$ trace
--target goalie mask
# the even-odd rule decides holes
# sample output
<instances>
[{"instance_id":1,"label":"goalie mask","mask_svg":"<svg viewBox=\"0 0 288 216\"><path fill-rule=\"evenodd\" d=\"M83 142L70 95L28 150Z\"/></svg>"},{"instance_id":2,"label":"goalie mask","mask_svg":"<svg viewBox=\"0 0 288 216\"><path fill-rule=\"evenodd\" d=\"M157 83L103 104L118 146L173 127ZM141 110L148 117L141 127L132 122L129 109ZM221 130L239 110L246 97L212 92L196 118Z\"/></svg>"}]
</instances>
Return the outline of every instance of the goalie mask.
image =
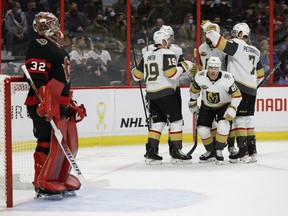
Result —
<instances>
[{"instance_id":1,"label":"goalie mask","mask_svg":"<svg viewBox=\"0 0 288 216\"><path fill-rule=\"evenodd\" d=\"M167 47L168 43L169 40L170 42L170 35L167 33L163 31L156 31L153 36L153 38L155 45L159 45L158 44L165 46L163 47Z\"/></svg>"},{"instance_id":2,"label":"goalie mask","mask_svg":"<svg viewBox=\"0 0 288 216\"><path fill-rule=\"evenodd\" d=\"M235 25L234 26L232 31L234 31L237 35L238 38L243 38L243 36L245 36L249 37L250 30L249 26L245 23L239 23ZM239 37L239 35L242 31L242 37Z\"/></svg>"},{"instance_id":3,"label":"goalie mask","mask_svg":"<svg viewBox=\"0 0 288 216\"><path fill-rule=\"evenodd\" d=\"M163 31L169 34L172 39L174 39L174 32L171 26L163 25L162 26L160 29L160 31Z\"/></svg>"},{"instance_id":4,"label":"goalie mask","mask_svg":"<svg viewBox=\"0 0 288 216\"><path fill-rule=\"evenodd\" d=\"M51 39L55 40L63 38L63 35L60 29L60 25L57 17L53 14L49 12L39 12L38 15L37 13L33 22L33 28L39 35L44 36Z\"/></svg>"}]
</instances>

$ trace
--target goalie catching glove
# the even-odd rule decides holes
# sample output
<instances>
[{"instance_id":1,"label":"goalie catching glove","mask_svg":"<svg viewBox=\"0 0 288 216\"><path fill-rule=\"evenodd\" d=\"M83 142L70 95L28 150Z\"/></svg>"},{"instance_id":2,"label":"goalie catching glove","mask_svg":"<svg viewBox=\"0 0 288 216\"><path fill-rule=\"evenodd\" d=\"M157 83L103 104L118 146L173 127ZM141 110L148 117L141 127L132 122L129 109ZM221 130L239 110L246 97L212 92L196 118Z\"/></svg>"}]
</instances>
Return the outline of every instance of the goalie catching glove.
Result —
<instances>
[{"instance_id":1,"label":"goalie catching glove","mask_svg":"<svg viewBox=\"0 0 288 216\"><path fill-rule=\"evenodd\" d=\"M213 30L216 31L216 25L214 25L211 21L207 20L203 20L201 23L201 27L205 33L206 33Z\"/></svg>"},{"instance_id":2,"label":"goalie catching glove","mask_svg":"<svg viewBox=\"0 0 288 216\"><path fill-rule=\"evenodd\" d=\"M232 106L228 106L227 110L225 111L224 116L225 120L230 121L231 121L235 118L236 114L236 108Z\"/></svg>"},{"instance_id":3,"label":"goalie catching glove","mask_svg":"<svg viewBox=\"0 0 288 216\"><path fill-rule=\"evenodd\" d=\"M198 108L197 104L197 100L190 99L189 103L188 101L188 106L190 111L192 114L197 112L199 108Z\"/></svg>"}]
</instances>

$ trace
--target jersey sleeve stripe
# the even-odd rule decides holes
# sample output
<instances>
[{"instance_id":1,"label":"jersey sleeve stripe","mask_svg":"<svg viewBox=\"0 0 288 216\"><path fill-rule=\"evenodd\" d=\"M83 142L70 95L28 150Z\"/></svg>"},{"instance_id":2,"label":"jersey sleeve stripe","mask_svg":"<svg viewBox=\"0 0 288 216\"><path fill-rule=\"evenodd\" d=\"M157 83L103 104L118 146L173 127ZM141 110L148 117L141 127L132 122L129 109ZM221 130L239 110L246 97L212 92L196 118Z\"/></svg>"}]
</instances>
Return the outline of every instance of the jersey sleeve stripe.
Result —
<instances>
[{"instance_id":1,"label":"jersey sleeve stripe","mask_svg":"<svg viewBox=\"0 0 288 216\"><path fill-rule=\"evenodd\" d=\"M165 76L169 78L173 78L171 77L175 76L176 72L177 74L177 70L174 66L173 68L171 68L167 70L164 71Z\"/></svg>"},{"instance_id":2,"label":"jersey sleeve stripe","mask_svg":"<svg viewBox=\"0 0 288 216\"><path fill-rule=\"evenodd\" d=\"M25 63L26 65L34 61L35 62L44 62L47 68L51 68L51 63L49 63L42 59L32 58L31 58L25 61Z\"/></svg>"},{"instance_id":3,"label":"jersey sleeve stripe","mask_svg":"<svg viewBox=\"0 0 288 216\"><path fill-rule=\"evenodd\" d=\"M135 78L140 80L144 78L144 73L138 70L139 69L134 69L133 71L133 75Z\"/></svg>"},{"instance_id":4,"label":"jersey sleeve stripe","mask_svg":"<svg viewBox=\"0 0 288 216\"><path fill-rule=\"evenodd\" d=\"M220 37L217 43L216 47L223 51L226 46L227 42L227 39L226 39L221 36Z\"/></svg>"}]
</instances>

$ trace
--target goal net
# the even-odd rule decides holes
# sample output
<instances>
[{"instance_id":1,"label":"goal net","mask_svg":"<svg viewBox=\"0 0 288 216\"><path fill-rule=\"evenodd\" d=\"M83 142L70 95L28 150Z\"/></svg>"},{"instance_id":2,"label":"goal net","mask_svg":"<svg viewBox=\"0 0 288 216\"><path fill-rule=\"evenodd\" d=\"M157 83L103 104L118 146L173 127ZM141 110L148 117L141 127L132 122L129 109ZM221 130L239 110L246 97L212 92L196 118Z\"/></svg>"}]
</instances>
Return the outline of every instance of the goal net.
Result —
<instances>
[{"instance_id":1,"label":"goal net","mask_svg":"<svg viewBox=\"0 0 288 216\"><path fill-rule=\"evenodd\" d=\"M13 207L13 190L20 189L33 189L32 183L34 175L34 168L33 155L36 144L36 139L34 138L32 129L33 127L32 122L27 113L26 107L24 103L26 97L29 89L28 83L24 82L23 78L15 77L11 77L4 75L0 75L0 207Z\"/></svg>"}]
</instances>

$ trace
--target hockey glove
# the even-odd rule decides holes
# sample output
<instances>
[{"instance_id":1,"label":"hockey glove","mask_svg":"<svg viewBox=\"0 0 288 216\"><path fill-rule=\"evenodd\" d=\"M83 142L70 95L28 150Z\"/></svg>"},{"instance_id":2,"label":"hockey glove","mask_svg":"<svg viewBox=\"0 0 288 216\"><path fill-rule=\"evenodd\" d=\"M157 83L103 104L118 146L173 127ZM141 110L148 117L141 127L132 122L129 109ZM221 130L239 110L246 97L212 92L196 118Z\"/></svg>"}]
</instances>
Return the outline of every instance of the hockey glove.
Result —
<instances>
[{"instance_id":1,"label":"hockey glove","mask_svg":"<svg viewBox=\"0 0 288 216\"><path fill-rule=\"evenodd\" d=\"M36 110L39 116L42 117L47 121L51 121L53 117L53 115L51 115L48 111L47 113L47 108L45 103L43 102L41 102L38 106Z\"/></svg>"},{"instance_id":2,"label":"hockey glove","mask_svg":"<svg viewBox=\"0 0 288 216\"><path fill-rule=\"evenodd\" d=\"M190 69L190 73L194 76L195 76L198 70L198 68L196 64L193 64L193 66L191 70Z\"/></svg>"},{"instance_id":3,"label":"hockey glove","mask_svg":"<svg viewBox=\"0 0 288 216\"><path fill-rule=\"evenodd\" d=\"M225 120L230 121L231 121L235 118L236 114L236 108L232 106L228 106L227 110L225 111L224 116Z\"/></svg>"},{"instance_id":4,"label":"hockey glove","mask_svg":"<svg viewBox=\"0 0 288 216\"><path fill-rule=\"evenodd\" d=\"M189 71L192 70L193 66L193 63L190 61L187 60L179 62L179 64L177 64L183 68L183 72Z\"/></svg>"},{"instance_id":5,"label":"hockey glove","mask_svg":"<svg viewBox=\"0 0 288 216\"><path fill-rule=\"evenodd\" d=\"M215 30L216 32L216 27L217 26L213 25L213 23L208 20L203 20L201 24L201 27L205 33L211 31L211 30Z\"/></svg>"},{"instance_id":6,"label":"hockey glove","mask_svg":"<svg viewBox=\"0 0 288 216\"><path fill-rule=\"evenodd\" d=\"M75 122L77 123L81 121L87 116L86 111L86 109L82 103L79 107L75 101L71 101L69 108L68 115L69 116L75 116Z\"/></svg>"},{"instance_id":7,"label":"hockey glove","mask_svg":"<svg viewBox=\"0 0 288 216\"><path fill-rule=\"evenodd\" d=\"M199 108L198 108L197 104L197 100L190 99L189 103L188 101L188 106L190 111L192 114L197 112Z\"/></svg>"}]
</instances>

